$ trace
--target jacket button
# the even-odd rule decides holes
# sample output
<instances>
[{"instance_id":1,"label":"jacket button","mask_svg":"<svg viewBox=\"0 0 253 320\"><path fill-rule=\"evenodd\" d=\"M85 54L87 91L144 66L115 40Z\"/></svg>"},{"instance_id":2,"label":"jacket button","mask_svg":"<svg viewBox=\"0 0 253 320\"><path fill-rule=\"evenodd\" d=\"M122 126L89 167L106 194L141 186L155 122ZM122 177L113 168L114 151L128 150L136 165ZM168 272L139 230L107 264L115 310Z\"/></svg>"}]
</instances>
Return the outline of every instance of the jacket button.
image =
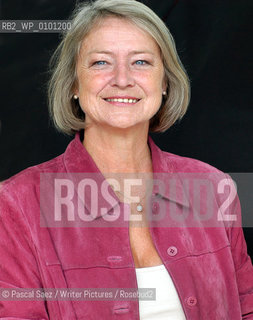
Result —
<instances>
[{"instance_id":1,"label":"jacket button","mask_svg":"<svg viewBox=\"0 0 253 320\"><path fill-rule=\"evenodd\" d=\"M115 263L120 262L122 261L122 257L120 256L108 256L107 259L108 262L114 262L112 263L117 262Z\"/></svg>"},{"instance_id":2,"label":"jacket button","mask_svg":"<svg viewBox=\"0 0 253 320\"><path fill-rule=\"evenodd\" d=\"M158 206L156 202L155 201L152 205L152 211L153 213L157 213Z\"/></svg>"},{"instance_id":3,"label":"jacket button","mask_svg":"<svg viewBox=\"0 0 253 320\"><path fill-rule=\"evenodd\" d=\"M168 255L171 256L175 256L178 252L177 248L174 246L170 246L167 250Z\"/></svg>"},{"instance_id":4,"label":"jacket button","mask_svg":"<svg viewBox=\"0 0 253 320\"><path fill-rule=\"evenodd\" d=\"M191 296L187 298L187 305L190 306L195 306L197 304L197 300L196 297L192 296Z\"/></svg>"}]
</instances>

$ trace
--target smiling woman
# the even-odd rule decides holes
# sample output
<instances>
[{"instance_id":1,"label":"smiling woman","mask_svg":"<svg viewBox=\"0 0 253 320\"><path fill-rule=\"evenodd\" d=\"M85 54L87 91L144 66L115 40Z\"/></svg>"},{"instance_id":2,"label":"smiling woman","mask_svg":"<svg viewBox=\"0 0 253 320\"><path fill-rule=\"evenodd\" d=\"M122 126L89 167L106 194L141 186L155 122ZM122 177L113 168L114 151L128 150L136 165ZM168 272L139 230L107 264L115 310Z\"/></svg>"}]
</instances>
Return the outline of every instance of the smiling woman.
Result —
<instances>
[{"instance_id":1,"label":"smiling woman","mask_svg":"<svg viewBox=\"0 0 253 320\"><path fill-rule=\"evenodd\" d=\"M189 100L189 81L177 54L171 33L157 15L143 4L134 0L98 0L81 4L72 15L72 28L64 36L54 56L54 66L49 87L49 108L56 127L65 133L75 133L75 138L62 155L45 163L27 169L3 183L0 190L0 255L1 259L0 278L2 297L0 304L0 319L51 319L55 320L90 319L152 320L253 319L253 271L241 227L240 204L233 184L225 174L205 163L161 151L149 136L149 132L163 132L185 114ZM46 301L33 294L34 301L8 299L11 292L21 292L28 288L46 291ZM60 290L64 295L56 296Z\"/></svg>"},{"instance_id":2,"label":"smiling woman","mask_svg":"<svg viewBox=\"0 0 253 320\"><path fill-rule=\"evenodd\" d=\"M82 43L76 67L76 83L73 92L78 97L80 106L85 115L86 132L85 139L90 140L88 136L90 132L89 127L93 127L92 132L92 140L96 145L96 139L101 140L104 136L104 130L96 130L100 135L95 138L94 136L95 126L110 126L112 130L121 128L130 129L132 134L135 130L143 130L147 131L149 127L149 121L158 111L162 102L162 92L166 91L167 83L166 85L164 70L159 48L157 44L150 35L129 21L115 17L107 17L96 26L85 38Z\"/></svg>"},{"instance_id":3,"label":"smiling woman","mask_svg":"<svg viewBox=\"0 0 253 320\"><path fill-rule=\"evenodd\" d=\"M149 131L156 132L161 132L166 130L185 114L189 101L189 81L183 66L176 52L174 41L168 29L158 16L150 9L137 1L125 1L121 3L107 0L106 2L96 0L91 7L88 3L81 4L73 13L72 29L66 34L56 51L52 59L53 74L49 86L49 105L51 114L56 126L63 132L70 134L84 128L86 124L84 121L85 115L80 108L80 104L71 98L78 81L77 76L77 63L85 68L84 61L80 61L80 57L86 49L85 44L89 44L88 38L93 39L88 51L85 51L86 67L88 62L95 65L90 69L108 70L113 67L115 73L115 62L119 71L133 70L134 65L150 70L151 67L159 73L159 65L162 61L163 73L163 88L164 94L159 106L159 111L150 119ZM128 62L127 68L121 70L123 55L127 56ZM136 33L141 41L140 45L127 29L128 27ZM117 25L122 25L121 36L118 35ZM130 42L135 46L130 50ZM107 35L103 35L102 29ZM114 23L110 27L110 22ZM117 52L119 48L121 52Z\"/></svg>"}]
</instances>

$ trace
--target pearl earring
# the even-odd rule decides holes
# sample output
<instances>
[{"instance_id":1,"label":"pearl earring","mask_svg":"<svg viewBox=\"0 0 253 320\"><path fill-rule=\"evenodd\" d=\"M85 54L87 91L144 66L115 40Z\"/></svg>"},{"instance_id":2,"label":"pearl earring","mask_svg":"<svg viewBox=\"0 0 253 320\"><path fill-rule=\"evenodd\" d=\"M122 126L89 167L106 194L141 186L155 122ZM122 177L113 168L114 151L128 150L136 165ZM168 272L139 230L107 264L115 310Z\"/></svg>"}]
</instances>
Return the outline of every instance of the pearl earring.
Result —
<instances>
[{"instance_id":1,"label":"pearl earring","mask_svg":"<svg viewBox=\"0 0 253 320\"><path fill-rule=\"evenodd\" d=\"M162 94L163 95L165 96L167 94L166 91L163 91Z\"/></svg>"},{"instance_id":2,"label":"pearl earring","mask_svg":"<svg viewBox=\"0 0 253 320\"><path fill-rule=\"evenodd\" d=\"M78 96L76 94L72 97L76 100L78 99Z\"/></svg>"}]
</instances>

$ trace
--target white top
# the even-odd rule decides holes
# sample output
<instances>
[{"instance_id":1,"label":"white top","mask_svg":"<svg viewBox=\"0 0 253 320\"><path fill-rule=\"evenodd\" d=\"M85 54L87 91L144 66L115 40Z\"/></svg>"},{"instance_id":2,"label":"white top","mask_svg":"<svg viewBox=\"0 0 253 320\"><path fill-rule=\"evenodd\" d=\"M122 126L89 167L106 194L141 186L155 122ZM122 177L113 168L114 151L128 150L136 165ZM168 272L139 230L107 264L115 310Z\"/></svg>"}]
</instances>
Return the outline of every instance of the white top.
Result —
<instances>
[{"instance_id":1,"label":"white top","mask_svg":"<svg viewBox=\"0 0 253 320\"><path fill-rule=\"evenodd\" d=\"M185 315L176 290L172 280L167 270L163 264L158 266L141 268L136 268L136 274L137 278L138 288L156 288L156 300L148 301L143 300L139 300L139 304L140 320L186 320Z\"/></svg>"}]
</instances>

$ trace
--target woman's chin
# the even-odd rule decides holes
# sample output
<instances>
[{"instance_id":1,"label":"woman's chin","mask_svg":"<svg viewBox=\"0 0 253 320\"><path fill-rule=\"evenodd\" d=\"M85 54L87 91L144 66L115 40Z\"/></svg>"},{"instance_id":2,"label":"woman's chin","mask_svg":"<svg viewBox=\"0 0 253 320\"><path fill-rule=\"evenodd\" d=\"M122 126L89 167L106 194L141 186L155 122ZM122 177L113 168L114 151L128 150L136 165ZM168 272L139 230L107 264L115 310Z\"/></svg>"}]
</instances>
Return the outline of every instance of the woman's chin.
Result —
<instances>
[{"instance_id":1,"label":"woman's chin","mask_svg":"<svg viewBox=\"0 0 253 320\"><path fill-rule=\"evenodd\" d=\"M117 120L119 121L114 121L106 122L104 125L105 129L106 128L110 127L111 129L120 130L125 130L137 128L143 127L143 129L146 127L148 127L149 121L137 121L121 120Z\"/></svg>"}]
</instances>

